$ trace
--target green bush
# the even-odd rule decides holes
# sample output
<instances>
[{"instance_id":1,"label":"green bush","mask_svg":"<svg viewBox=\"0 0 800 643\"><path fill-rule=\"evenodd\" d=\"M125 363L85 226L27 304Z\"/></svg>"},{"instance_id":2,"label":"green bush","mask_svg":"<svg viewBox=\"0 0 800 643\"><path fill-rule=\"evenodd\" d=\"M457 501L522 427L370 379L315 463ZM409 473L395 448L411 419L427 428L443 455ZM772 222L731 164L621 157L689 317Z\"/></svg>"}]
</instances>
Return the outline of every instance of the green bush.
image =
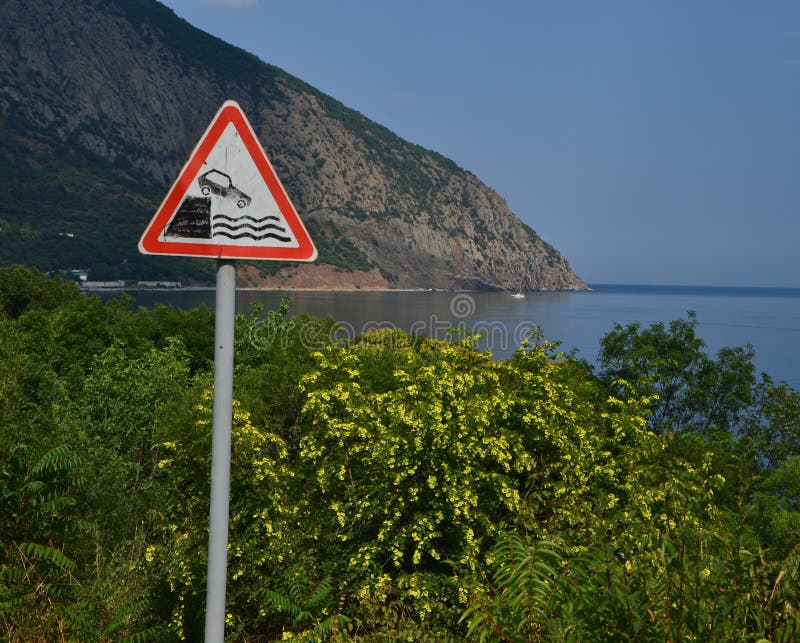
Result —
<instances>
[{"instance_id":1,"label":"green bush","mask_svg":"<svg viewBox=\"0 0 800 643\"><path fill-rule=\"evenodd\" d=\"M230 640L381 641L797 640L799 558L798 393L765 377L756 380L749 349L723 349L712 359L695 333L694 316L665 325L616 327L604 340L598 372L535 335L509 360L496 360L466 335L444 342L384 330L337 343L335 321L290 315L287 301L278 310L237 315L227 618ZM213 315L207 310L181 311L165 307L135 310L129 297L104 303L33 271L17 267L0 271L4 313L0 321L0 622L9 641L198 640L203 634L212 404Z\"/></svg>"}]
</instances>

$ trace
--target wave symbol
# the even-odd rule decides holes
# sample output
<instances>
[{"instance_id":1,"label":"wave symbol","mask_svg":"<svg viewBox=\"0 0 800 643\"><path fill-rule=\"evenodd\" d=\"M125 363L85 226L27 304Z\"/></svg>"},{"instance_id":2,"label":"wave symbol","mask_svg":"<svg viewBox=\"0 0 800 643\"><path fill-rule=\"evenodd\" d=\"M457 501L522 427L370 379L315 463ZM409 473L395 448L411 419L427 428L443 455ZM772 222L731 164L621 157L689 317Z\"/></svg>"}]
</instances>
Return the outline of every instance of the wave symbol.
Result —
<instances>
[{"instance_id":1,"label":"wave symbol","mask_svg":"<svg viewBox=\"0 0 800 643\"><path fill-rule=\"evenodd\" d=\"M280 221L279 217L272 215L266 215L260 218L249 215L243 215L235 218L225 214L214 214L211 221L224 220L236 223L245 220L251 221L257 224L262 223L265 221Z\"/></svg>"},{"instance_id":2,"label":"wave symbol","mask_svg":"<svg viewBox=\"0 0 800 643\"><path fill-rule=\"evenodd\" d=\"M214 225L215 231L219 228L225 228L229 230L250 229L256 232L260 232L264 230L276 230L282 232L286 232L285 228L281 226L272 223L268 223L263 225L245 224L233 225L226 223L219 223L215 222Z\"/></svg>"},{"instance_id":3,"label":"wave symbol","mask_svg":"<svg viewBox=\"0 0 800 643\"><path fill-rule=\"evenodd\" d=\"M238 239L247 238L259 241L266 239L273 239L283 242L289 242L293 239L288 234L285 227L271 222L280 221L277 216L269 215L258 217L243 215L239 217L233 217L223 214L214 214L211 219L211 237L226 237L232 239Z\"/></svg>"},{"instance_id":4,"label":"wave symbol","mask_svg":"<svg viewBox=\"0 0 800 643\"><path fill-rule=\"evenodd\" d=\"M286 236L282 236L272 232L261 234L255 234L247 232L236 234L232 234L225 231L215 231L212 236L216 237L223 236L231 239L250 238L254 240L261 240L271 238L278 240L282 242L287 242L291 241L291 237Z\"/></svg>"}]
</instances>

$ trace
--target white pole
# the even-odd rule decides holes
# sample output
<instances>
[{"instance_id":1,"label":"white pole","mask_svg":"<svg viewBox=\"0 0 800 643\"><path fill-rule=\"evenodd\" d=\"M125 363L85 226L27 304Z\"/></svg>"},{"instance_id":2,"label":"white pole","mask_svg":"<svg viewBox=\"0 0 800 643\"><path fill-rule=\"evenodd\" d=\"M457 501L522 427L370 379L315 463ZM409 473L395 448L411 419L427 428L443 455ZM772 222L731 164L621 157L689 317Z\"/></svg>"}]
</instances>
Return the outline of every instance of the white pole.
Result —
<instances>
[{"instance_id":1,"label":"white pole","mask_svg":"<svg viewBox=\"0 0 800 643\"><path fill-rule=\"evenodd\" d=\"M212 449L207 590L205 626L205 643L223 643L225 626L226 577L229 509L231 445L233 381L233 362L235 307L235 261L220 259L217 263L215 332L214 389Z\"/></svg>"}]
</instances>

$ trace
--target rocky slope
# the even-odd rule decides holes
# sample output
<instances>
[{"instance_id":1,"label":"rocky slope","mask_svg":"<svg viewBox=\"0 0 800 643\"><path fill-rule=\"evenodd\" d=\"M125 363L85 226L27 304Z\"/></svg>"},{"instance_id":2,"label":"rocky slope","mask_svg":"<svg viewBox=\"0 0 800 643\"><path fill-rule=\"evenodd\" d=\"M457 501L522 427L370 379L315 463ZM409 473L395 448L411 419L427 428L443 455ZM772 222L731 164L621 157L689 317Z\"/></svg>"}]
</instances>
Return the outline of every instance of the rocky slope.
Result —
<instances>
[{"instance_id":1,"label":"rocky slope","mask_svg":"<svg viewBox=\"0 0 800 643\"><path fill-rule=\"evenodd\" d=\"M192 27L154 0L5 0L0 25L0 170L7 178L0 192L0 262L26 261L47 269L90 266L94 277L151 275L161 271L201 279L208 276L210 261L136 257L136 241L161 197L219 106L228 97L238 101L246 112L319 249L321 263L335 266L344 286L352 270L368 274L367 282L398 287L534 289L585 289L562 256L508 210L505 200L474 176L438 154L412 144L283 71ZM257 264L260 273L283 272L276 279L291 286L293 275L307 274L286 265ZM259 282L250 270L250 283Z\"/></svg>"}]
</instances>

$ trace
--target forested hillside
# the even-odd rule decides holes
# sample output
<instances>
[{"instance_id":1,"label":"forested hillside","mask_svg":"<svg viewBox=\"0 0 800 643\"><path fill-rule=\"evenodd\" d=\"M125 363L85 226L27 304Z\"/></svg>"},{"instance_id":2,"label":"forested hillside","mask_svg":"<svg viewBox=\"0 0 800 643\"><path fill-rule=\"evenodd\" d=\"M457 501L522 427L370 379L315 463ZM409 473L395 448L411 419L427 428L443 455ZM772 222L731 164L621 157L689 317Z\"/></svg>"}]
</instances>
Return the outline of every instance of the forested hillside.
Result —
<instances>
[{"instance_id":1,"label":"forested hillside","mask_svg":"<svg viewBox=\"0 0 800 643\"><path fill-rule=\"evenodd\" d=\"M742 346L708 356L691 314L670 324L609 328L596 367L559 353L558 346L533 335L510 360L496 361L464 335L446 342L381 330L344 343L326 339L334 322L291 315L288 303L278 310L237 316L227 633L232 641L381 641L666 641L793 641L800 637L797 618L800 553L800 394L753 371L752 350ZM197 641L203 636L211 425L213 316L208 310L134 309L126 297L104 303L34 271L18 267L0 270L0 627L8 641Z\"/></svg>"},{"instance_id":2,"label":"forested hillside","mask_svg":"<svg viewBox=\"0 0 800 643\"><path fill-rule=\"evenodd\" d=\"M387 288L586 289L559 252L510 212L503 198L473 175L442 155L409 142L290 74L193 27L156 0L4 0L0 25L0 176L0 265L23 263L47 270L88 268L92 279L176 279L213 282L213 264L207 261L145 258L136 253L137 240L209 122L227 98L240 102L317 246L320 264L299 268L261 262L246 272L251 285L296 285L303 276L314 286L333 273L332 286L362 283Z\"/></svg>"}]
</instances>

